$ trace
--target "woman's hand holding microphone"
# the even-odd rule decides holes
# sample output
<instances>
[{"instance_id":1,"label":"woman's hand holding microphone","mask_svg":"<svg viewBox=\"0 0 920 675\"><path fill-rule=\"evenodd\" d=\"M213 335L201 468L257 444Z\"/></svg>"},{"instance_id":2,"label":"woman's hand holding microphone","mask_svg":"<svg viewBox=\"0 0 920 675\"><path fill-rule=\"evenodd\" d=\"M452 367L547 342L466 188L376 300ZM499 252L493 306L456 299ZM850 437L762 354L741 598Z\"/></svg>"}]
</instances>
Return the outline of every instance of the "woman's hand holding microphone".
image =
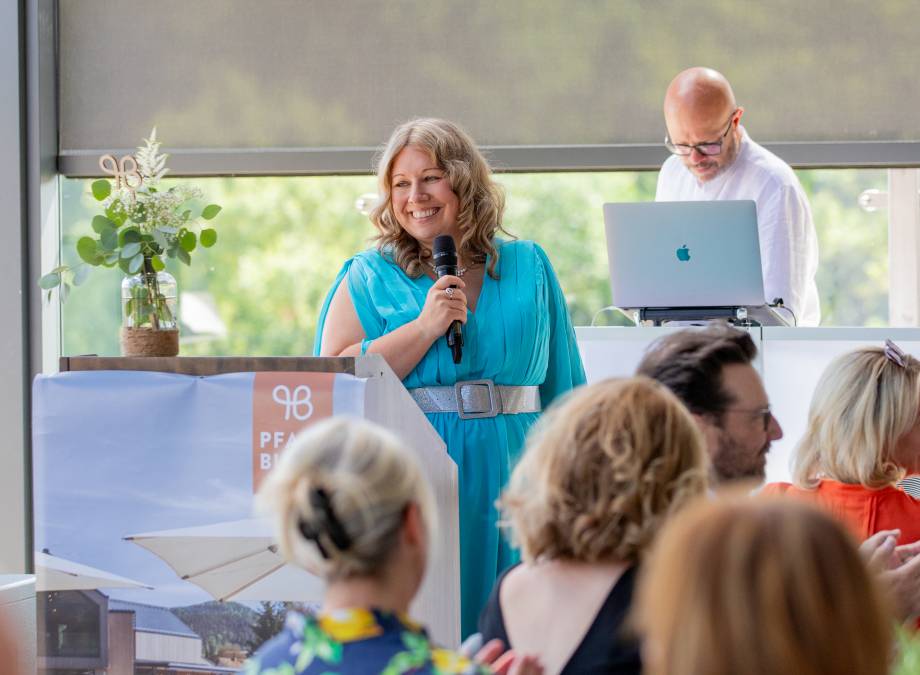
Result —
<instances>
[{"instance_id":1,"label":"woman's hand holding microphone","mask_svg":"<svg viewBox=\"0 0 920 675\"><path fill-rule=\"evenodd\" d=\"M453 321L459 321L465 325L467 318L467 299L463 291L466 284L457 276L446 275L436 280L432 287L428 291L424 305L419 316L415 321L424 338L432 343L440 337L444 336Z\"/></svg>"}]
</instances>

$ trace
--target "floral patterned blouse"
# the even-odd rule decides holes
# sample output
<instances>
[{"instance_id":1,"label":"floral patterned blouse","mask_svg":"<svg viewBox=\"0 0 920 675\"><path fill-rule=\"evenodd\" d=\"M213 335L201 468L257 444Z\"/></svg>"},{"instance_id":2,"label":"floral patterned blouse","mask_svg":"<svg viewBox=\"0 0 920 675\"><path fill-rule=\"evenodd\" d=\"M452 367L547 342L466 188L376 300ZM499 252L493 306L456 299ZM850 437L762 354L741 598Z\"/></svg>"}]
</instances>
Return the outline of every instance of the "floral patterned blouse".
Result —
<instances>
[{"instance_id":1,"label":"floral patterned blouse","mask_svg":"<svg viewBox=\"0 0 920 675\"><path fill-rule=\"evenodd\" d=\"M287 616L284 630L260 648L246 664L242 672L246 675L339 675L363 674L400 675L404 674L437 675L461 674L486 675L491 671L452 651L437 648L432 645L424 629L404 616L375 610L359 608L309 615L292 612Z\"/></svg>"}]
</instances>

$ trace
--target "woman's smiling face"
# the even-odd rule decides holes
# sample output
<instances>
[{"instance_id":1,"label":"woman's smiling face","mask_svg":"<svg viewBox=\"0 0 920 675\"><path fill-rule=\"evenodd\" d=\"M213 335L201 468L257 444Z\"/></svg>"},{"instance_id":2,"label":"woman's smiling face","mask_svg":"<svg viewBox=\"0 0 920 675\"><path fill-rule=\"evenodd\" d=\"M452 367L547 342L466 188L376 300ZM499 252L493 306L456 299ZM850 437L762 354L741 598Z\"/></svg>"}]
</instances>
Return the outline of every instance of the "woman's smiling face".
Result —
<instances>
[{"instance_id":1,"label":"woman's smiling face","mask_svg":"<svg viewBox=\"0 0 920 675\"><path fill-rule=\"evenodd\" d=\"M452 189L445 171L440 167L428 151L416 146L407 146L397 154L391 169L390 184L392 209L400 226L429 251L435 237L447 233L458 240L459 234L457 223L459 199Z\"/></svg>"}]
</instances>

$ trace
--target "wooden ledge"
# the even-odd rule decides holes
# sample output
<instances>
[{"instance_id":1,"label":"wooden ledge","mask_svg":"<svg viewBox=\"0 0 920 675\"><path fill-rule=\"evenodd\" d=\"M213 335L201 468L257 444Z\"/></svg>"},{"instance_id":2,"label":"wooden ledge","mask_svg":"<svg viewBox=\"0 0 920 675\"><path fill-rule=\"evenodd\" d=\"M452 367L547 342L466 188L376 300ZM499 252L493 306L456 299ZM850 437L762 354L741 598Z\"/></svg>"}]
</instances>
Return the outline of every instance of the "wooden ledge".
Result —
<instances>
[{"instance_id":1,"label":"wooden ledge","mask_svg":"<svg viewBox=\"0 0 920 675\"><path fill-rule=\"evenodd\" d=\"M282 372L326 372L355 374L355 357L141 357L101 357L91 356L60 357L59 368L60 372L81 371L149 371L201 376L208 376L228 373L269 371Z\"/></svg>"}]
</instances>

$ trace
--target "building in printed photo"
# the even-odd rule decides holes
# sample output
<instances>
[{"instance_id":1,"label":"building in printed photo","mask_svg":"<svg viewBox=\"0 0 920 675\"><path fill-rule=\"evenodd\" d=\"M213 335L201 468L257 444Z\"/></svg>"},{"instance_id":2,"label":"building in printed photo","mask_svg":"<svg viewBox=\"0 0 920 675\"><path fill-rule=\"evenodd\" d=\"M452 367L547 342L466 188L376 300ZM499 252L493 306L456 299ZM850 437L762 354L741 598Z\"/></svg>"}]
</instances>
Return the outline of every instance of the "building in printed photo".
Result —
<instances>
[{"instance_id":1,"label":"building in printed photo","mask_svg":"<svg viewBox=\"0 0 920 675\"><path fill-rule=\"evenodd\" d=\"M202 639L167 608L112 599L97 591L63 591L38 594L39 610L38 670L44 675L213 675L236 672L234 668L215 666L203 658Z\"/></svg>"}]
</instances>

